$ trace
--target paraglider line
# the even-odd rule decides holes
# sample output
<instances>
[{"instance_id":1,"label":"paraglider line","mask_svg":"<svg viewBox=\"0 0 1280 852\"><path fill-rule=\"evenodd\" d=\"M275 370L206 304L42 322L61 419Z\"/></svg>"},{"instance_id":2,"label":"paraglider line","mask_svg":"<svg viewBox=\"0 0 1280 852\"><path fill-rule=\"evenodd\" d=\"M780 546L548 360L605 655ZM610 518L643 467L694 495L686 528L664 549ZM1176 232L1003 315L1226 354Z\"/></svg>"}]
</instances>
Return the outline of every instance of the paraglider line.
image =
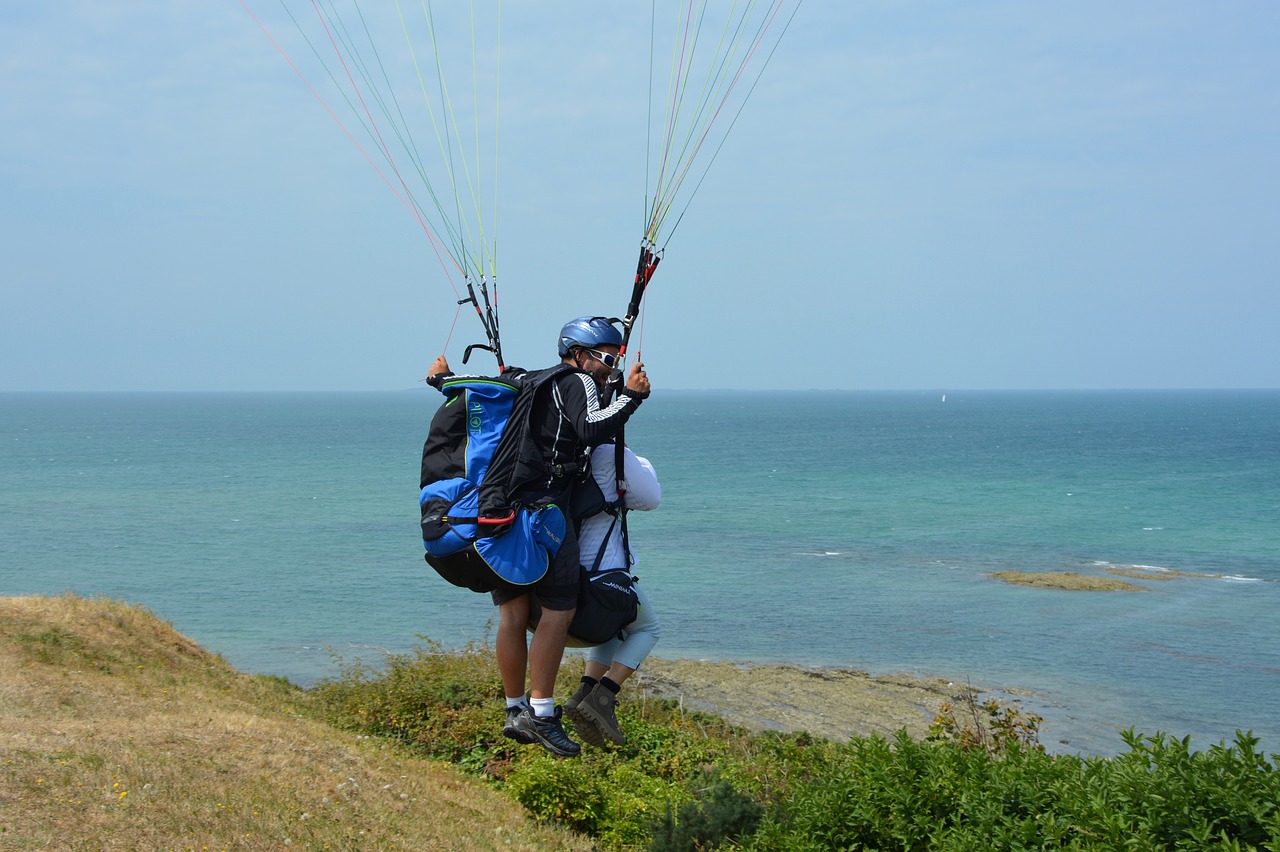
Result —
<instances>
[{"instance_id":1,"label":"paraglider line","mask_svg":"<svg viewBox=\"0 0 1280 852\"><path fill-rule=\"evenodd\" d=\"M345 125L297 66L289 55L273 36L244 0L240 0L241 5L299 78L359 152L384 181L404 207L410 212L426 234L431 244L447 280L455 295L459 294L451 274L442 254L442 247L438 239L421 217L415 207L411 205L355 138ZM454 266L461 272L455 261Z\"/></svg>"},{"instance_id":2,"label":"paraglider line","mask_svg":"<svg viewBox=\"0 0 1280 852\"><path fill-rule=\"evenodd\" d=\"M329 27L328 23L315 0L311 0L311 3L321 24L324 29L349 81L377 137L381 149L406 196L411 194L402 176L399 171L379 128L378 124L374 119L369 110L359 86L354 79L351 73L345 58L341 50L337 44ZM437 239L422 219L415 206L410 206L405 200L381 171L379 169L379 173L401 200L404 205L410 209L415 218L427 233L433 244L439 258L440 252L440 248L437 244ZM451 276L447 276L451 286L454 290L456 296L458 292L454 285ZM361 152L366 158L372 165L372 161L361 147ZM351 138L349 132L347 137ZM441 257L441 262L443 266L443 260ZM242 4L245 0L241 0ZM346 132L345 126L343 129Z\"/></svg>"}]
</instances>

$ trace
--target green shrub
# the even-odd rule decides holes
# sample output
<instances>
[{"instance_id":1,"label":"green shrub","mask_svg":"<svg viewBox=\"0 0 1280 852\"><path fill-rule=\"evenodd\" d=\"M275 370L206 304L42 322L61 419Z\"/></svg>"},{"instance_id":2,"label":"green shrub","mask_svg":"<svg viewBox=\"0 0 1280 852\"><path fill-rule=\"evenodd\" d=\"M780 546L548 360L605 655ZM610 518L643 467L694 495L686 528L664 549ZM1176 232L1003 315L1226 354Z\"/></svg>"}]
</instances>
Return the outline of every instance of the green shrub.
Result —
<instances>
[{"instance_id":1,"label":"green shrub","mask_svg":"<svg viewBox=\"0 0 1280 852\"><path fill-rule=\"evenodd\" d=\"M606 773L603 785L606 797L606 813L598 828L597 837L604 848L641 848L649 842L653 826L673 804L680 804L689 799L690 794L685 783L664 780L642 772L628 761L620 760L603 769Z\"/></svg>"},{"instance_id":2,"label":"green shrub","mask_svg":"<svg viewBox=\"0 0 1280 852\"><path fill-rule=\"evenodd\" d=\"M848 848L921 850L1088 849L1280 849L1280 773L1255 750L1257 740L1238 734L1235 747L1216 746L1203 753L1190 752L1187 740L1173 740L1161 735L1145 739L1129 732L1125 736L1131 751L1114 758L1055 756L1014 744L999 758L960 742L914 742L901 733L893 743L877 738L854 741L790 798L778 801L750 846L757 849Z\"/></svg>"},{"instance_id":3,"label":"green shrub","mask_svg":"<svg viewBox=\"0 0 1280 852\"><path fill-rule=\"evenodd\" d=\"M505 788L517 801L538 818L561 823L588 834L598 834L600 821L606 811L606 795L598 776L585 761L559 759L539 749L528 758L519 762L505 778Z\"/></svg>"},{"instance_id":4,"label":"green shrub","mask_svg":"<svg viewBox=\"0 0 1280 852\"><path fill-rule=\"evenodd\" d=\"M317 685L317 692L331 709L335 723L373 735L395 738L435 758L483 766L508 759L512 745L500 737L502 686L492 650L474 643L459 651L447 652L432 642L410 654L389 656L381 670L373 670L362 664L344 664L342 678Z\"/></svg>"},{"instance_id":5,"label":"green shrub","mask_svg":"<svg viewBox=\"0 0 1280 852\"><path fill-rule=\"evenodd\" d=\"M762 807L727 781L717 777L713 771L705 775L702 784L694 792L694 799L680 806L674 814L669 803L662 819L653 825L653 836L648 848L653 852L684 852L688 850L709 850L717 848L754 833L763 815Z\"/></svg>"},{"instance_id":6,"label":"green shrub","mask_svg":"<svg viewBox=\"0 0 1280 852\"><path fill-rule=\"evenodd\" d=\"M1017 746L1023 749L1043 749L1038 740L1039 725L1044 721L1040 716L1017 708L1003 705L993 699L979 704L976 691L968 686L962 694L959 706L954 708L950 703L943 704L931 725L927 740L953 742L967 748L979 748L994 756L1002 755Z\"/></svg>"},{"instance_id":7,"label":"green shrub","mask_svg":"<svg viewBox=\"0 0 1280 852\"><path fill-rule=\"evenodd\" d=\"M928 739L868 737L837 744L802 734L751 734L714 716L684 711L674 702L629 697L618 709L628 745L586 750L578 759L557 759L535 746L519 746L500 736L502 688L492 650L474 645L454 653L430 644L414 653L390 658L379 672L357 665L344 667L343 677L314 690L337 722L372 735L388 737L492 779L539 819L562 823L592 836L602 849L708 849L728 844L745 849L1019 850L1023 849L1280 850L1280 771L1256 749L1258 740L1247 734L1203 752L1192 751L1188 740L1124 733L1128 752L1109 759L1046 754L1037 741L1038 716L969 699L955 712L941 713ZM571 693L576 679L566 671L557 685L558 695Z\"/></svg>"},{"instance_id":8,"label":"green shrub","mask_svg":"<svg viewBox=\"0 0 1280 852\"><path fill-rule=\"evenodd\" d=\"M603 848L636 848L649 842L652 826L670 803L681 803L690 797L683 784L671 782L639 771L628 761L608 752L589 750L580 758L569 760L555 758L538 749L521 755L503 781L507 792L533 814L541 819L559 822L597 838Z\"/></svg>"},{"instance_id":9,"label":"green shrub","mask_svg":"<svg viewBox=\"0 0 1280 852\"><path fill-rule=\"evenodd\" d=\"M719 718L697 713L681 715L673 711L672 702L644 701L627 701L620 705L618 718L627 733L628 743L616 751L643 773L668 780L683 781L696 776L708 766L718 765L733 754L735 743L746 733L732 727Z\"/></svg>"},{"instance_id":10,"label":"green shrub","mask_svg":"<svg viewBox=\"0 0 1280 852\"><path fill-rule=\"evenodd\" d=\"M1130 730L1122 734L1129 751L1113 759L1088 760L1082 778L1082 789L1076 798L1080 808L1077 818L1083 829L1102 838L1119 839L1126 830L1137 831L1161 848L1230 848L1233 843L1243 848L1280 848L1280 772L1257 750L1258 740L1250 734L1237 732L1234 746L1216 745L1205 752L1191 751L1189 738L1176 739L1161 733L1146 738Z\"/></svg>"}]
</instances>

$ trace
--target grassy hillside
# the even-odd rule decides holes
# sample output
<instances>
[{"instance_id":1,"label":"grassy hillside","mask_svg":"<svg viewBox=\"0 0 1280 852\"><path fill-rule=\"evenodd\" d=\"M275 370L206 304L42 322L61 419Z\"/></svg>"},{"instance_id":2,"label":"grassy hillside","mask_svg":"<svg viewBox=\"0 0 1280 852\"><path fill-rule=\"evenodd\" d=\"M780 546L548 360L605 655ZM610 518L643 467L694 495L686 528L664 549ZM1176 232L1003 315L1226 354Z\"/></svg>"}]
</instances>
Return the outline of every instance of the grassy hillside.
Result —
<instances>
[{"instance_id":1,"label":"grassy hillside","mask_svg":"<svg viewBox=\"0 0 1280 852\"><path fill-rule=\"evenodd\" d=\"M639 849L668 852L730 847L746 850L860 849L942 850L1280 850L1280 756L1261 754L1251 733L1197 752L1186 738L1125 732L1126 752L1110 759L1048 754L1037 742L1037 718L993 701L944 704L922 738L903 727L891 736L858 733L838 741L804 731L755 733L677 701L629 692L619 712L629 741L566 761L500 737L494 725L500 685L492 649L476 646L450 652L430 644L386 659L375 669L344 665L344 676L304 692L277 678L244 676L143 610L117 603L68 597L0 599L0 850L142 850ZM770 688L770 673L751 669L744 688ZM573 671L562 670L561 695L572 689ZM868 680L853 687L877 690L887 684ZM850 687L850 679L834 678L826 686Z\"/></svg>"},{"instance_id":2,"label":"grassy hillside","mask_svg":"<svg viewBox=\"0 0 1280 852\"><path fill-rule=\"evenodd\" d=\"M113 601L63 597L0 598L0 849L145 849L152 850L313 849L588 849L592 844L568 832L536 825L521 807L484 784L438 762L406 756L406 751L326 725L314 696L277 679L242 675L144 610Z\"/></svg>"}]
</instances>

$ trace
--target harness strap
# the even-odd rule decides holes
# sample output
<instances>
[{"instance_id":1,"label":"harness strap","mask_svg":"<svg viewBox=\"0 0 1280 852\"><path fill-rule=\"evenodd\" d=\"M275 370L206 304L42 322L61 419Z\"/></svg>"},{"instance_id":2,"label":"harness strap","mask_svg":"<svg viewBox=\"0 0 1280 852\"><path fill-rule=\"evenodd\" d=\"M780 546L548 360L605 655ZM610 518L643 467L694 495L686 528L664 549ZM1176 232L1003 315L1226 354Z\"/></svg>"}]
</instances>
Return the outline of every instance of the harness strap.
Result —
<instances>
[{"instance_id":1,"label":"harness strap","mask_svg":"<svg viewBox=\"0 0 1280 852\"><path fill-rule=\"evenodd\" d=\"M628 570L634 562L633 556L629 544L628 530L626 520L626 502L627 484L625 476L625 444L624 429L619 429L614 446L615 478L618 499L616 505L616 517L620 518L622 534L623 549Z\"/></svg>"},{"instance_id":2,"label":"harness strap","mask_svg":"<svg viewBox=\"0 0 1280 852\"><path fill-rule=\"evenodd\" d=\"M629 545L629 539L626 520L627 510L621 500L606 503L603 511L611 515L613 519L603 539L593 562L590 573L595 574L599 569L601 564L613 531L619 524L621 525L623 549L626 561L625 570L629 570L634 561Z\"/></svg>"},{"instance_id":3,"label":"harness strap","mask_svg":"<svg viewBox=\"0 0 1280 852\"><path fill-rule=\"evenodd\" d=\"M593 562L590 572L592 574L597 573L607 548L608 543L614 529L618 522L618 514L606 507L605 511L609 512L614 517L606 533Z\"/></svg>"}]
</instances>

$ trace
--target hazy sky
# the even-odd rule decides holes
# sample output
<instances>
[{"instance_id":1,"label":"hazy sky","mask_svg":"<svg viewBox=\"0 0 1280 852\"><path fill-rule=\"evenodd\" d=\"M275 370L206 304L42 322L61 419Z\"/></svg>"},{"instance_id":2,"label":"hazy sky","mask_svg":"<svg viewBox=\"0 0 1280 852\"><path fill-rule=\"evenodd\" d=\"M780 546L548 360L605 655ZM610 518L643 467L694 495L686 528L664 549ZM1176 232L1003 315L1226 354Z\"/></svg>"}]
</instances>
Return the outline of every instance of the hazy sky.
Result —
<instances>
[{"instance_id":1,"label":"hazy sky","mask_svg":"<svg viewBox=\"0 0 1280 852\"><path fill-rule=\"evenodd\" d=\"M841 388L856 389L1280 387L1280 5L1273 0L1032 3L806 0L668 248L651 288L640 342L655 388ZM456 311L453 290L420 227L270 44L238 0L47 0L0 5L0 390L379 390L412 387L449 338ZM650 3L641 0L505 1L502 12L502 104L497 243L506 360L533 368L551 363L559 325L574 315L624 312L644 222ZM292 51L298 36L276 0L251 0L249 6ZM454 363L481 332L474 316L462 316L447 351Z\"/></svg>"}]
</instances>

